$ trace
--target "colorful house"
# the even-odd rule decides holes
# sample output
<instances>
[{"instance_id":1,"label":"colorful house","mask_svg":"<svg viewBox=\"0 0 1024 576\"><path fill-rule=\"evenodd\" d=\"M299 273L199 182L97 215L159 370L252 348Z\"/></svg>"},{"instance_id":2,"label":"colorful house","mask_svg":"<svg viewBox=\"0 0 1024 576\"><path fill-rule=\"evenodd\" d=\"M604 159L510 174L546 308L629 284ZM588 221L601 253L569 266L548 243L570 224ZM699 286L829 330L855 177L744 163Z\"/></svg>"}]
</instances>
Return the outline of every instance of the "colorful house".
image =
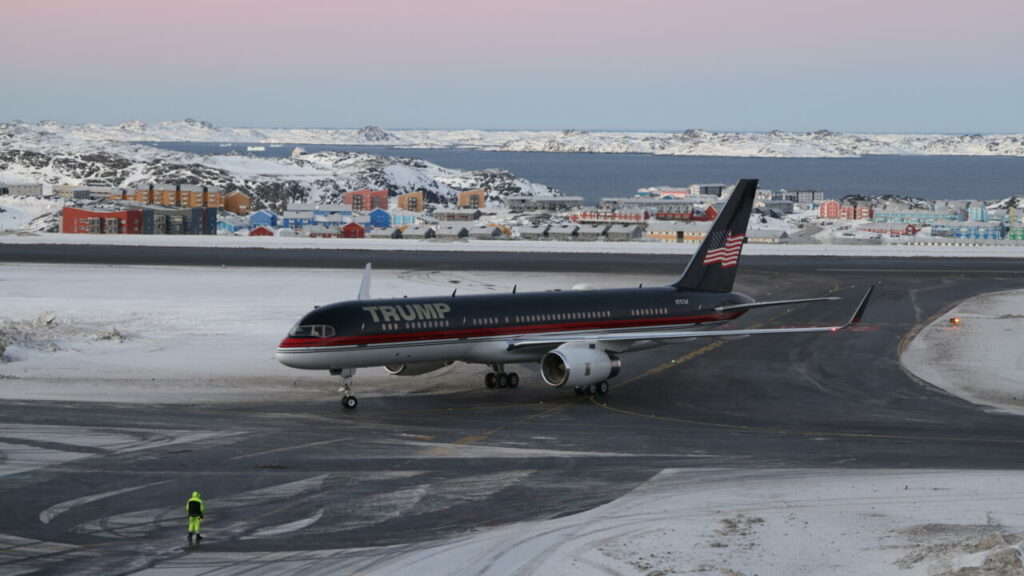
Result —
<instances>
[{"instance_id":1,"label":"colorful house","mask_svg":"<svg viewBox=\"0 0 1024 576\"><path fill-rule=\"evenodd\" d=\"M389 202L389 190L373 190L365 189L346 193L343 196L343 203L351 206L351 210L356 211L369 211L378 208L387 209Z\"/></svg>"},{"instance_id":2,"label":"colorful house","mask_svg":"<svg viewBox=\"0 0 1024 576\"><path fill-rule=\"evenodd\" d=\"M393 225L391 215L388 211L378 208L369 212L368 216L370 226L374 228L387 228Z\"/></svg>"},{"instance_id":3,"label":"colorful house","mask_svg":"<svg viewBox=\"0 0 1024 576\"><path fill-rule=\"evenodd\" d=\"M356 222L351 222L346 224L340 228L340 237L345 238L364 238L366 231L365 227Z\"/></svg>"},{"instance_id":4,"label":"colorful house","mask_svg":"<svg viewBox=\"0 0 1024 576\"><path fill-rule=\"evenodd\" d=\"M61 231L65 233L105 234L142 234L143 214L141 209L135 209L115 211L94 211L70 207L66 207L62 209Z\"/></svg>"},{"instance_id":5,"label":"colorful house","mask_svg":"<svg viewBox=\"0 0 1024 576\"><path fill-rule=\"evenodd\" d=\"M460 208L473 209L477 209L485 207L486 201L486 192L482 189L477 189L475 190L463 191L458 193L458 205Z\"/></svg>"},{"instance_id":6,"label":"colorful house","mask_svg":"<svg viewBox=\"0 0 1024 576\"><path fill-rule=\"evenodd\" d=\"M266 209L264 209L254 212L249 215L249 225L255 227L262 226L273 227L277 227L279 219L278 215L271 211Z\"/></svg>"},{"instance_id":7,"label":"colorful house","mask_svg":"<svg viewBox=\"0 0 1024 576\"><path fill-rule=\"evenodd\" d=\"M397 204L400 209L412 212L422 212L425 208L425 200L423 191L417 191L412 193L401 195L396 198Z\"/></svg>"},{"instance_id":8,"label":"colorful house","mask_svg":"<svg viewBox=\"0 0 1024 576\"><path fill-rule=\"evenodd\" d=\"M233 191L223 195L223 210L243 216L249 214L250 206L250 197L241 191Z\"/></svg>"},{"instance_id":9,"label":"colorful house","mask_svg":"<svg viewBox=\"0 0 1024 576\"><path fill-rule=\"evenodd\" d=\"M400 210L393 210L389 212L390 218L391 226L399 227L413 225L416 223L419 217L418 214L412 211Z\"/></svg>"}]
</instances>

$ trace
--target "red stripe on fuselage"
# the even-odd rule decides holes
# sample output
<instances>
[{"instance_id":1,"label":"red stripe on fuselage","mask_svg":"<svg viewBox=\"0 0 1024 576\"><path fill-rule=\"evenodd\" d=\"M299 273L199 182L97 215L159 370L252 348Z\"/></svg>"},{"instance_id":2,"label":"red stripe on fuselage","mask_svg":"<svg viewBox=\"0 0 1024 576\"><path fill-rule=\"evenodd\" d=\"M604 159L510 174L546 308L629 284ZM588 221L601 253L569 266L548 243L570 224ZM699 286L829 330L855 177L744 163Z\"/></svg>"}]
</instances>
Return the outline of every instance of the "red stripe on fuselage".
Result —
<instances>
[{"instance_id":1,"label":"red stripe on fuselage","mask_svg":"<svg viewBox=\"0 0 1024 576\"><path fill-rule=\"evenodd\" d=\"M437 329L413 332L387 333L328 338L286 338L280 343L279 348L308 348L418 341L429 340L468 338L495 336L511 336L549 332L580 331L602 329L619 329L631 327L674 326L707 322L720 322L735 319L747 311L743 310L733 312L692 316L666 318L662 317L596 321L552 323L530 325Z\"/></svg>"}]
</instances>

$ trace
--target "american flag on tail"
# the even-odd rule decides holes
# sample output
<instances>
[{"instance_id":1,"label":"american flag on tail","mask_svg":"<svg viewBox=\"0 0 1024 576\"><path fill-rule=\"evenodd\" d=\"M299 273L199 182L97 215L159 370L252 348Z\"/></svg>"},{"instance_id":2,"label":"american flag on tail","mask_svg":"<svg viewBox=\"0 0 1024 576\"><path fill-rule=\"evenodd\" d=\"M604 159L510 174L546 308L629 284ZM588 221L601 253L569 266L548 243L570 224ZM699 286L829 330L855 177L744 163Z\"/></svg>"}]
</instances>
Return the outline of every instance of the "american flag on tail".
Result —
<instances>
[{"instance_id":1,"label":"american flag on tail","mask_svg":"<svg viewBox=\"0 0 1024 576\"><path fill-rule=\"evenodd\" d=\"M734 235L725 229L712 234L710 241L708 250L703 261L704 266L714 263L720 263L723 268L734 267L737 265L743 243L745 239L745 234L738 234Z\"/></svg>"}]
</instances>

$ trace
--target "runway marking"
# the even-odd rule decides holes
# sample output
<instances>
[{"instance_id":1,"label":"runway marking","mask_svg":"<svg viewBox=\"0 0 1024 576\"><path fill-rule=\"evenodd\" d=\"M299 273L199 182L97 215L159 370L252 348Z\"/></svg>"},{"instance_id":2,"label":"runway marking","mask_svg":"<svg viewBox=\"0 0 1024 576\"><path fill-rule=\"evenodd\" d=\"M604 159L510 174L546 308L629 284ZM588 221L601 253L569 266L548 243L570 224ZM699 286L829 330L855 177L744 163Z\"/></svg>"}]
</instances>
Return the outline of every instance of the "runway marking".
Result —
<instances>
[{"instance_id":1,"label":"runway marking","mask_svg":"<svg viewBox=\"0 0 1024 576\"><path fill-rule=\"evenodd\" d=\"M287 451L312 447L351 440L346 437L314 442L300 445L283 447L264 451L240 455L230 458L230 460L237 460Z\"/></svg>"},{"instance_id":2,"label":"runway marking","mask_svg":"<svg viewBox=\"0 0 1024 576\"><path fill-rule=\"evenodd\" d=\"M276 526L272 526L259 529L250 535L241 537L242 540L263 538L271 536L276 536L306 528L314 524L320 520L324 512L324 508L320 508L316 513L309 517L288 523Z\"/></svg>"},{"instance_id":3,"label":"runway marking","mask_svg":"<svg viewBox=\"0 0 1024 576\"><path fill-rule=\"evenodd\" d=\"M478 435L465 436L450 443L432 447L418 452L419 455L434 456L441 456L452 451L453 447L458 446L469 445L486 440L494 434L504 429L504 427L498 427Z\"/></svg>"},{"instance_id":4,"label":"runway marking","mask_svg":"<svg viewBox=\"0 0 1024 576\"><path fill-rule=\"evenodd\" d=\"M171 482L171 480L166 480L133 487L125 488L65 501L50 507L39 514L39 518L42 523L47 524L53 519L74 507L83 505L113 496L130 492Z\"/></svg>"}]
</instances>

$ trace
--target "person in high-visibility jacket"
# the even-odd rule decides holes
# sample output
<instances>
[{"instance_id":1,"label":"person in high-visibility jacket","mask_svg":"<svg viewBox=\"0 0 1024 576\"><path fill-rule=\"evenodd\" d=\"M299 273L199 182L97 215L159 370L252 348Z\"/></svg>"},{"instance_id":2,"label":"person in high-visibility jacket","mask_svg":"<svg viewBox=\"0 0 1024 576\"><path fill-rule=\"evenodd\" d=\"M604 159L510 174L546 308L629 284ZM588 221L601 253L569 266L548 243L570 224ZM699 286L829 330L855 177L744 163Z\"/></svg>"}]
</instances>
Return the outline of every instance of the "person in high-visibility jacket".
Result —
<instances>
[{"instance_id":1,"label":"person in high-visibility jacket","mask_svg":"<svg viewBox=\"0 0 1024 576\"><path fill-rule=\"evenodd\" d=\"M188 517L188 541L189 545L193 545L193 536L195 539L197 545L202 538L200 534L200 524L204 516L205 508L204 503L198 491L194 491L191 498L186 502L186 510Z\"/></svg>"}]
</instances>

